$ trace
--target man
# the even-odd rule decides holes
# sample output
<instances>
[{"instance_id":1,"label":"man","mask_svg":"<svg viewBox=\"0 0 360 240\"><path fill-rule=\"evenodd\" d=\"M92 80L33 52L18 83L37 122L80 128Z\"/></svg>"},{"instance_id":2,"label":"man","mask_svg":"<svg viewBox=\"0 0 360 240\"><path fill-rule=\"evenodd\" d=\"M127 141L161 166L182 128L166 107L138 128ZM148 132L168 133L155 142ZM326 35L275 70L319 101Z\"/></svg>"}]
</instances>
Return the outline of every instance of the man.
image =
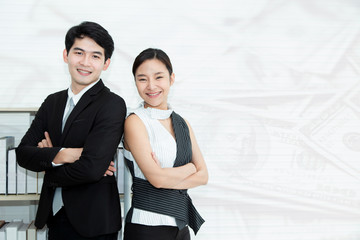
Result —
<instances>
[{"instance_id":1,"label":"man","mask_svg":"<svg viewBox=\"0 0 360 240\"><path fill-rule=\"evenodd\" d=\"M32 171L45 171L45 175L35 222L36 227L42 228L46 223L49 229L49 239L117 239L117 233L121 228L121 216L120 203L116 181L110 169L114 171L111 162L123 133L123 127L126 114L126 106L124 100L119 96L113 93L105 86L100 78L101 72L106 70L109 66L114 47L113 40L106 30L97 23L89 22L84 22L79 25L70 28L65 37L66 48L63 52L64 62L68 64L69 72L71 76L71 85L69 89L52 94L47 97L39 109L31 126L21 141L16 151L18 164Z\"/></svg>"}]
</instances>

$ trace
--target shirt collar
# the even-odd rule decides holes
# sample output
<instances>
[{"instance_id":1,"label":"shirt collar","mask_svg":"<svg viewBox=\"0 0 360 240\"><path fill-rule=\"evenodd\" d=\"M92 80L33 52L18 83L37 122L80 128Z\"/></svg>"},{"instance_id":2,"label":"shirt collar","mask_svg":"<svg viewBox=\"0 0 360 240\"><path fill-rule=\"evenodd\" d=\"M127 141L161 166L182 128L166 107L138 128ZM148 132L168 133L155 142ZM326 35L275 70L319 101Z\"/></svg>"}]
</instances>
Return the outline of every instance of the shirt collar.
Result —
<instances>
[{"instance_id":1,"label":"shirt collar","mask_svg":"<svg viewBox=\"0 0 360 240\"><path fill-rule=\"evenodd\" d=\"M71 84L70 87L68 89L68 101L71 97L73 100L74 105L76 105L83 95L92 87L101 80L99 78L97 81L87 86L83 89L77 94L76 95L72 92L71 88Z\"/></svg>"},{"instance_id":2,"label":"shirt collar","mask_svg":"<svg viewBox=\"0 0 360 240\"><path fill-rule=\"evenodd\" d=\"M165 119L169 118L173 111L173 110L170 105L171 104L168 104L168 108L167 110L163 110L149 107L145 108L144 106L144 102L143 101L140 105L144 110L147 115L154 119L160 119L158 120Z\"/></svg>"}]
</instances>

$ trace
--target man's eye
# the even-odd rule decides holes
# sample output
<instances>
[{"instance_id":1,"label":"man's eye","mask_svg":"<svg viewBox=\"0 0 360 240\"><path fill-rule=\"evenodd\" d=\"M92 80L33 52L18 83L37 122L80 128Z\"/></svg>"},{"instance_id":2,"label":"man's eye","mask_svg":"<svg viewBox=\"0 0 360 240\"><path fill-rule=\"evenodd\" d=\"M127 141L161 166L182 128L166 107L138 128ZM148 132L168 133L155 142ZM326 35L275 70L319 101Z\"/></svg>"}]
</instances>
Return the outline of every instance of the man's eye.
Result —
<instances>
[{"instance_id":1,"label":"man's eye","mask_svg":"<svg viewBox=\"0 0 360 240\"><path fill-rule=\"evenodd\" d=\"M97 55L94 55L93 58L97 59L101 58Z\"/></svg>"}]
</instances>

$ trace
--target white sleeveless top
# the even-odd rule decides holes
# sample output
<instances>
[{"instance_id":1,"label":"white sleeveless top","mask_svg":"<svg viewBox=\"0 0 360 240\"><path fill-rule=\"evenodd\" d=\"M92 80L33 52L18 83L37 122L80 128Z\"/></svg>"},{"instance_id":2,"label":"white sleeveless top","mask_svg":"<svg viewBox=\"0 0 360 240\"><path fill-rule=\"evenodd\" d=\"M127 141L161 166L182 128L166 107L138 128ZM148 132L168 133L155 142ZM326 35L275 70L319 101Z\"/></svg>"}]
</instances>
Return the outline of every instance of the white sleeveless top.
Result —
<instances>
[{"instance_id":1,"label":"white sleeveless top","mask_svg":"<svg viewBox=\"0 0 360 240\"><path fill-rule=\"evenodd\" d=\"M173 167L176 157L177 148L175 139L173 137L164 126L160 123L158 119L168 119L173 111L169 106L169 110L163 110L151 108L144 108L143 102L139 108L129 112L135 114L142 120L147 130L152 150L156 155L160 163L162 168L168 168ZM175 218L170 216L134 208L131 222L133 223L154 226L160 225L177 226L176 223ZM128 159L133 162L135 177L146 179L144 175L140 169L131 153L124 148L124 156Z\"/></svg>"}]
</instances>

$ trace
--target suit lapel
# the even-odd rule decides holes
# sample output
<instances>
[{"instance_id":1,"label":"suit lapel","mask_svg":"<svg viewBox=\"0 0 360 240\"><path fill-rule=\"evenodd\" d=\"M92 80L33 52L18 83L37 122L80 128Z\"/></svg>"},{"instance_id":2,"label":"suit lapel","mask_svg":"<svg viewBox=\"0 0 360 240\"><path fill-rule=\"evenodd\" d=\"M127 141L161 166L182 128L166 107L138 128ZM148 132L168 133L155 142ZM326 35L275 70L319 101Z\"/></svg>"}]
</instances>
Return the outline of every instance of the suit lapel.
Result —
<instances>
[{"instance_id":1,"label":"suit lapel","mask_svg":"<svg viewBox=\"0 0 360 240\"><path fill-rule=\"evenodd\" d=\"M52 123L48 130L50 134L51 139L54 146L59 146L60 144L62 134L61 130L62 124L62 120L64 113L64 111L68 97L67 90L65 90L60 93L59 97L55 99L55 101L53 104L54 108L52 109L48 109L48 111L50 111L51 116L53 116L50 121Z\"/></svg>"},{"instance_id":2,"label":"suit lapel","mask_svg":"<svg viewBox=\"0 0 360 240\"><path fill-rule=\"evenodd\" d=\"M72 122L76 119L79 114L94 100L99 93L104 87L102 80L101 80L91 88L85 93L84 94L74 108L70 114L65 124L62 134L61 142L62 144L68 132Z\"/></svg>"}]
</instances>

